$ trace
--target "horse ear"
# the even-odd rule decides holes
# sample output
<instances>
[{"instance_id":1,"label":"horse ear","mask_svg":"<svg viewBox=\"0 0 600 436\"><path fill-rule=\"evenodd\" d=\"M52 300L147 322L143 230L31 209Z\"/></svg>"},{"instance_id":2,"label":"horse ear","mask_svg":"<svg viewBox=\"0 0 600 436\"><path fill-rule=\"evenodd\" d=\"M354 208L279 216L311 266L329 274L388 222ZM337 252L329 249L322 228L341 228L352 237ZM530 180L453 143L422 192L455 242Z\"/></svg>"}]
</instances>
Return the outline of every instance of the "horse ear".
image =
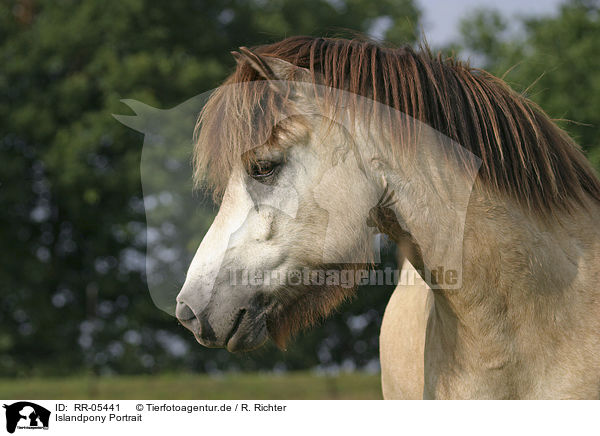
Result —
<instances>
[{"instance_id":1,"label":"horse ear","mask_svg":"<svg viewBox=\"0 0 600 436\"><path fill-rule=\"evenodd\" d=\"M243 56L238 52L236 51L230 51L231 54L234 58L237 64L239 65L244 62Z\"/></svg>"},{"instance_id":2,"label":"horse ear","mask_svg":"<svg viewBox=\"0 0 600 436\"><path fill-rule=\"evenodd\" d=\"M261 56L253 52L246 47L239 47L240 52L231 52L238 64L248 62L254 70L258 72L263 79L273 82L289 80L292 81L311 82L311 77L310 71L292 64L284 60L270 56ZM276 90L280 90L276 83L271 83Z\"/></svg>"}]
</instances>

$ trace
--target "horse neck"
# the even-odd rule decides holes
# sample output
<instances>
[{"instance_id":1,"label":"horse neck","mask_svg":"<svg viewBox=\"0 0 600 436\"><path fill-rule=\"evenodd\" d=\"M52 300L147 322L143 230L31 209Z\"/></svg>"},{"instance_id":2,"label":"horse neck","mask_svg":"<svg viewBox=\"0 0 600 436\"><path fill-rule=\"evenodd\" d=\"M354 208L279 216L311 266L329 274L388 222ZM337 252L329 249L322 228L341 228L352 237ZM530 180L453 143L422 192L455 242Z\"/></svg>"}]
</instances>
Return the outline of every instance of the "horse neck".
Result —
<instances>
[{"instance_id":1,"label":"horse neck","mask_svg":"<svg viewBox=\"0 0 600 436\"><path fill-rule=\"evenodd\" d=\"M551 224L527 212L512 201L489 195L476 188L470 200L464 229L462 285L459 289L434 289L434 306L427 333L429 364L430 374L437 374L429 382L432 395L454 394L450 375L445 380L439 375L452 368L470 368L473 383L480 382L495 398L533 395L536 377L558 363L569 366L582 357L573 351L593 343L598 354L598 341L592 337L599 329L600 294L592 281L600 272L597 260L600 255L600 239L598 231L600 209L597 204L589 206L597 213L582 210L556 217Z\"/></svg>"},{"instance_id":2,"label":"horse neck","mask_svg":"<svg viewBox=\"0 0 600 436\"><path fill-rule=\"evenodd\" d=\"M471 197L464 226L462 261L463 267L462 286L457 289L441 289L436 295L452 303L451 307L463 318L476 307L492 304L494 298L501 299L506 310L516 310L529 303L553 305L581 279L580 270L583 266L591 266L600 249L597 227L600 222L590 211L580 210L570 213L560 212L551 219L545 219L526 211L512 200L492 195L476 187ZM597 205L590 205L595 211L600 211ZM503 310L502 319L507 314ZM559 309L570 307L566 305Z\"/></svg>"},{"instance_id":3,"label":"horse neck","mask_svg":"<svg viewBox=\"0 0 600 436\"><path fill-rule=\"evenodd\" d=\"M412 248L414 260L426 270L433 271L439 266L459 270L459 285L433 289L434 302L426 330L425 359L425 397L470 397L507 398L530 397L597 397L600 381L597 370L600 365L600 288L596 285L600 272L600 204L590 199L588 208L576 207L571 212L557 211L547 219L525 210L513 200L476 181L477 161L459 152L458 164L438 159L447 143L433 132L424 129L417 150L426 150L415 159L400 163L393 153L386 154L385 139L379 148L371 149L367 146L382 137L375 132L369 131L368 141L364 141L363 162L379 162L373 170L373 183L380 177L395 194L395 203L389 207L394 213L382 210L378 227L400 245Z\"/></svg>"}]
</instances>

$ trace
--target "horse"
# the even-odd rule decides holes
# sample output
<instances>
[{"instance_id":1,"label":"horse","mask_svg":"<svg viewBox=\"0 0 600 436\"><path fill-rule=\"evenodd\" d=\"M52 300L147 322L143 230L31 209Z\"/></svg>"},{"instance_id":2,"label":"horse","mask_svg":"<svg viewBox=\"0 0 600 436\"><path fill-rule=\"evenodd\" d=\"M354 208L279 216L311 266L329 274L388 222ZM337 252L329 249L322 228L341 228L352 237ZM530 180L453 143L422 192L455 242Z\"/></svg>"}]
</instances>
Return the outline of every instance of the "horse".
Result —
<instances>
[{"instance_id":1,"label":"horse","mask_svg":"<svg viewBox=\"0 0 600 436\"><path fill-rule=\"evenodd\" d=\"M404 251L405 265L422 275L422 283L398 285L386 307L380 338L382 388L385 399L556 399L599 398L600 385L600 181L577 144L536 105L491 74L455 59L435 55L426 47L386 47L368 40L292 37L275 43L232 52L237 62L234 73L213 94L198 117L193 151L196 183L212 190L221 208L195 254L176 302L176 316L204 347L225 347L232 352L254 350L271 338L282 349L292 335L326 317L357 288L335 280L336 273L360 272L373 266L373 234L384 233ZM450 279L431 274L442 264L457 273ZM267 271L285 280L264 280Z\"/></svg>"}]
</instances>

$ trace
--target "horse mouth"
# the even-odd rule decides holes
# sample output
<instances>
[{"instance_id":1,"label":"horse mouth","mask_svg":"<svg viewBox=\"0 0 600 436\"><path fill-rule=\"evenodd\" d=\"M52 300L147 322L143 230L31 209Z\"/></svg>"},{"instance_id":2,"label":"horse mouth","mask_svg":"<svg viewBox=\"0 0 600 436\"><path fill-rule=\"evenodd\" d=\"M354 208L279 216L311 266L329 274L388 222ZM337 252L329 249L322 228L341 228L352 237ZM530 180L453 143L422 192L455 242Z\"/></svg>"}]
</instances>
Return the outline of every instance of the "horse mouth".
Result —
<instances>
[{"instance_id":1,"label":"horse mouth","mask_svg":"<svg viewBox=\"0 0 600 436\"><path fill-rule=\"evenodd\" d=\"M234 323L232 327L225 340L225 347L228 351L232 352L235 347L235 343L230 344L234 336L237 332L241 324L243 318L247 311L246 309L240 309L237 315Z\"/></svg>"},{"instance_id":2,"label":"horse mouth","mask_svg":"<svg viewBox=\"0 0 600 436\"><path fill-rule=\"evenodd\" d=\"M210 348L224 348L231 352L245 352L254 350L264 345L270 336L267 327L267 319L272 305L262 306L246 305L234 312L227 323L227 316L211 317L207 312L196 315L185 304L181 304L178 318L181 324L193 333L196 340L200 345Z\"/></svg>"},{"instance_id":3,"label":"horse mouth","mask_svg":"<svg viewBox=\"0 0 600 436\"><path fill-rule=\"evenodd\" d=\"M202 345L212 348L224 348L231 352L247 352L252 351L263 346L269 337L267 331L265 314L262 313L257 316L253 316L247 309L240 309L237 314L233 323L228 333L222 341L214 341L208 344L206 339L195 333L196 340Z\"/></svg>"}]
</instances>

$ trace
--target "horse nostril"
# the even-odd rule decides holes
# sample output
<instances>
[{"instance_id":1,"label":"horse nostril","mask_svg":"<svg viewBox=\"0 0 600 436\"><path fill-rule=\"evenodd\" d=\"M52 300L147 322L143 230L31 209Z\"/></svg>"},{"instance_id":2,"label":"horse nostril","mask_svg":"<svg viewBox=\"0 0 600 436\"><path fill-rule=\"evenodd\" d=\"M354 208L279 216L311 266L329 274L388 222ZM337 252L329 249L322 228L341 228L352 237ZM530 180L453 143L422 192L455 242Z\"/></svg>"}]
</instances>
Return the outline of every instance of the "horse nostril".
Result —
<instances>
[{"instance_id":1,"label":"horse nostril","mask_svg":"<svg viewBox=\"0 0 600 436\"><path fill-rule=\"evenodd\" d=\"M182 302L177 302L176 311L176 316L179 321L183 323L186 321L189 321L195 318L195 314L194 313L188 305Z\"/></svg>"}]
</instances>

